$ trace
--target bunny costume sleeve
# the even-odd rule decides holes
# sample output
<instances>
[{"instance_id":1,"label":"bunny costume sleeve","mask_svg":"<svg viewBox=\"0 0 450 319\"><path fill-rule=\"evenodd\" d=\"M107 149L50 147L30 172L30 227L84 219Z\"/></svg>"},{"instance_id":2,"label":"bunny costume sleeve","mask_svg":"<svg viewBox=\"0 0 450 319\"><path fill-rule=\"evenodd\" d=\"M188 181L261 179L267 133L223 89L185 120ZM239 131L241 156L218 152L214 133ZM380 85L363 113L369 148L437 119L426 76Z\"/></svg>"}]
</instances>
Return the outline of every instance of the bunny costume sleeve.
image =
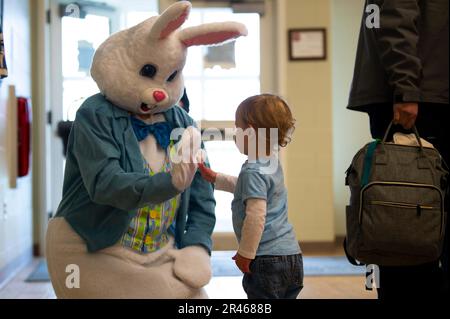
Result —
<instances>
[{"instance_id":1,"label":"bunny costume sleeve","mask_svg":"<svg viewBox=\"0 0 450 319\"><path fill-rule=\"evenodd\" d=\"M158 204L173 197L179 193L172 183L170 173L160 173L151 177L142 173L130 172L125 172L120 163L121 153L112 131L111 119L104 114L96 114L96 108L83 108L77 115L77 119L74 123L73 131L75 143L73 153L80 168L81 177L91 199L97 204L113 206L125 211L130 211L148 204Z\"/></svg>"}]
</instances>

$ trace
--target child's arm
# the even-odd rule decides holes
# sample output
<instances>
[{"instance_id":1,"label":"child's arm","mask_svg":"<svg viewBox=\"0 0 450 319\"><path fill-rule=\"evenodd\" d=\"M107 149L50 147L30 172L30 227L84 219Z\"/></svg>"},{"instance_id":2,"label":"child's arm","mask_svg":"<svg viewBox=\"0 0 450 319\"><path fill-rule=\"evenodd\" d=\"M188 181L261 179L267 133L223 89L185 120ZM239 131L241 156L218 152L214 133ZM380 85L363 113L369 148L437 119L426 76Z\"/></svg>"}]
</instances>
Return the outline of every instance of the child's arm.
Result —
<instances>
[{"instance_id":1,"label":"child's arm","mask_svg":"<svg viewBox=\"0 0 450 319\"><path fill-rule=\"evenodd\" d=\"M235 191L236 186L237 182L237 177L224 174L220 173L218 173L216 178L216 182L215 185L218 190L225 191L230 193L234 193Z\"/></svg>"},{"instance_id":2,"label":"child's arm","mask_svg":"<svg viewBox=\"0 0 450 319\"><path fill-rule=\"evenodd\" d=\"M241 235L239 249L235 258L237 266L245 273L249 273L251 261L255 258L264 231L267 212L267 203L269 183L266 177L262 174L253 170L250 170L245 172L241 172L240 178L242 178L243 187L242 196L245 206L245 214L246 214L241 231Z\"/></svg>"},{"instance_id":3,"label":"child's arm","mask_svg":"<svg viewBox=\"0 0 450 319\"><path fill-rule=\"evenodd\" d=\"M255 259L256 253L264 230L267 210L267 204L266 200L262 199L255 199L251 198L246 201L246 217L245 217L242 229L242 234L238 251L238 254L246 258L251 260Z\"/></svg>"},{"instance_id":4,"label":"child's arm","mask_svg":"<svg viewBox=\"0 0 450 319\"><path fill-rule=\"evenodd\" d=\"M211 183L214 183L217 190L225 191L230 193L234 193L237 181L237 177L232 176L220 173L218 173L207 167L202 163L198 165L198 166L202 176L204 179Z\"/></svg>"}]
</instances>

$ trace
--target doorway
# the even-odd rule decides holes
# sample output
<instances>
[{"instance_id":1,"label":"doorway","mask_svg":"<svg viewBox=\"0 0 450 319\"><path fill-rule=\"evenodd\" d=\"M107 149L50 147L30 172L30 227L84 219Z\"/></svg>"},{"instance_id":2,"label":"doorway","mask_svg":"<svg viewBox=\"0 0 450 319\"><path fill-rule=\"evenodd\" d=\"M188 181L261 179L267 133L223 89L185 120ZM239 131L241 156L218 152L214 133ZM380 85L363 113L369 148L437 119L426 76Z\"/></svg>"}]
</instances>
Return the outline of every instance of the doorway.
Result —
<instances>
[{"instance_id":1,"label":"doorway","mask_svg":"<svg viewBox=\"0 0 450 319\"><path fill-rule=\"evenodd\" d=\"M98 89L90 74L90 68L95 51L111 34L139 23L158 12L158 0L133 0L124 2L118 0L98 1L79 1L75 4L65 0L51 0L49 14L50 18L51 76L51 105L48 117L51 127L50 145L51 149L48 155L51 166L48 178L50 182L50 191L47 198L52 214L56 212L62 196L62 191L65 162L63 143L58 133L61 129L61 124L75 119L77 110L89 96L98 93Z\"/></svg>"},{"instance_id":2,"label":"doorway","mask_svg":"<svg viewBox=\"0 0 450 319\"><path fill-rule=\"evenodd\" d=\"M52 17L50 26L51 40L51 111L49 115L52 131L48 159L51 163L49 177L51 191L48 198L53 214L61 201L65 161L62 140L57 136L58 124L65 121L74 121L77 110L88 97L98 92L97 86L90 76L89 71L94 52L103 41L113 33L130 27L158 13L159 1L139 0L127 1L109 0L84 2L79 0L75 8L71 2L59 0L51 0L50 7ZM265 16L255 12L236 12L227 4L211 6L204 3L193 2L193 9L186 26L229 20L243 22L249 30L249 36L241 39L228 48L233 55L232 59L224 63L209 59L214 53L209 47L194 47L190 49L184 73L187 91L191 104L190 114L202 128L212 127L222 129L234 127L234 113L239 103L247 97L266 91L274 91L270 84L274 76L272 71L274 55L268 50L262 50L262 42L267 41L267 35L263 30L272 30L269 11ZM217 190L215 194L217 202L216 212L217 222L213 236L214 250L232 250L237 248L231 220L231 207L232 195ZM205 146L213 169L237 176L245 159L238 151L232 140L216 142L206 142ZM224 95L224 90L233 93Z\"/></svg>"}]
</instances>

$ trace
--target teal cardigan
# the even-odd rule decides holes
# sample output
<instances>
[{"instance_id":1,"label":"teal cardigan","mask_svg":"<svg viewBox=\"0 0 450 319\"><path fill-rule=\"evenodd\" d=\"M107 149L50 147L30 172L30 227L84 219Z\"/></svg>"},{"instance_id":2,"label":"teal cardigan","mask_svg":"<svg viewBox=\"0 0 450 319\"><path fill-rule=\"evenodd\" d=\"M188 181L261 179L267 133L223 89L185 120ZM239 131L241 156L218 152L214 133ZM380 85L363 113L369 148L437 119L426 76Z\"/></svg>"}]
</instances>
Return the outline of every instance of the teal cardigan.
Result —
<instances>
[{"instance_id":1,"label":"teal cardigan","mask_svg":"<svg viewBox=\"0 0 450 319\"><path fill-rule=\"evenodd\" d=\"M160 173L150 177L145 173L140 148L132 127L129 113L107 101L103 95L97 94L87 99L80 108L77 113L69 138L63 189L63 197L55 216L64 217L71 226L85 241L89 252L93 252L116 244L124 233L138 208L153 204L161 203L181 193L173 186L170 173ZM191 186L182 193L174 229L175 242L178 248L195 245L203 245L210 254L212 246L211 237L215 223L215 203L212 185L201 178L201 173L197 172ZM179 107L173 107L164 114L167 121L175 128L195 125L191 117Z\"/></svg>"}]
</instances>

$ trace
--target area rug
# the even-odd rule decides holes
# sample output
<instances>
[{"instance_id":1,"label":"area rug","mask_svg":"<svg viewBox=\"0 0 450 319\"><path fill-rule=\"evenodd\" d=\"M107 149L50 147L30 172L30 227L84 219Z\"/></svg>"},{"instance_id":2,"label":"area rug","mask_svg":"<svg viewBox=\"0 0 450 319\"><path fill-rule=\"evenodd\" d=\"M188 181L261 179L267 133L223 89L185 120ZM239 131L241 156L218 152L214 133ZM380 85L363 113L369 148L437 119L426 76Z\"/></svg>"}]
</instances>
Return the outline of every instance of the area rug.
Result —
<instances>
[{"instance_id":1,"label":"area rug","mask_svg":"<svg viewBox=\"0 0 450 319\"><path fill-rule=\"evenodd\" d=\"M343 256L333 257L303 257L304 271L304 276L364 276L366 269L363 267L354 266L348 262L347 258ZM242 274L235 264L232 258L235 252L230 252L212 252L212 262L213 276L221 277L236 276L241 276Z\"/></svg>"},{"instance_id":2,"label":"area rug","mask_svg":"<svg viewBox=\"0 0 450 319\"><path fill-rule=\"evenodd\" d=\"M365 276L365 268L351 265L347 260L346 257L337 256L337 257L303 257L304 267L304 272L305 276ZM211 260L212 264L213 276L218 277L227 277L242 276L242 274L235 264L232 258L235 252L227 251L213 251ZM47 268L47 264L45 260L41 260L36 267L26 280L26 282L46 282L50 281Z\"/></svg>"}]
</instances>

